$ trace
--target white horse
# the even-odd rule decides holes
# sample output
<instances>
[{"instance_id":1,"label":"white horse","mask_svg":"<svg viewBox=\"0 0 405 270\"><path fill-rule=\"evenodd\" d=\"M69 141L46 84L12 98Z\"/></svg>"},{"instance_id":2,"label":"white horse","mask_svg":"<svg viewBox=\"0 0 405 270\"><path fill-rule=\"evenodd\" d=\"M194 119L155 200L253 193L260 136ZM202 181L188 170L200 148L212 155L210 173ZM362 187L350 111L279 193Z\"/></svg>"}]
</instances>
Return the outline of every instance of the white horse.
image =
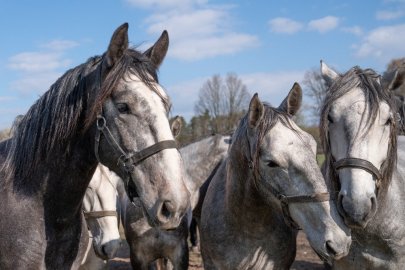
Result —
<instances>
[{"instance_id":1,"label":"white horse","mask_svg":"<svg viewBox=\"0 0 405 270\"><path fill-rule=\"evenodd\" d=\"M299 128L290 118L301 108L302 90L296 82L280 106L275 108L261 102L256 94L252 98L246 114L241 121L232 138L232 142L226 159L221 165L210 183L203 203L200 223L201 249L205 269L289 269L295 258L297 229L299 225L304 231L311 245L320 256L327 260L341 258L347 254L350 243L349 230L343 223L333 204L329 200L329 194L316 160L316 144L314 138Z\"/></svg>"},{"instance_id":2,"label":"white horse","mask_svg":"<svg viewBox=\"0 0 405 270\"><path fill-rule=\"evenodd\" d=\"M122 185L120 178L106 167L99 164L88 186L83 202L83 211L88 227L90 237L86 255L80 269L106 269L106 261L115 257L117 251L121 245L121 241L119 231L119 216L117 210L117 185ZM123 195L126 196L125 191Z\"/></svg>"},{"instance_id":3,"label":"white horse","mask_svg":"<svg viewBox=\"0 0 405 270\"><path fill-rule=\"evenodd\" d=\"M394 73L389 81L381 81L381 77L373 70L354 67L344 74L338 74L321 61L321 72L329 88L322 110L321 119L321 136L326 157L324 171L326 179L336 191L338 209L346 224L351 228L353 241L350 250L349 255L333 264L334 269L405 269L405 139L397 136L397 109L392 98L392 87L402 84L403 76L398 76Z\"/></svg>"}]
</instances>

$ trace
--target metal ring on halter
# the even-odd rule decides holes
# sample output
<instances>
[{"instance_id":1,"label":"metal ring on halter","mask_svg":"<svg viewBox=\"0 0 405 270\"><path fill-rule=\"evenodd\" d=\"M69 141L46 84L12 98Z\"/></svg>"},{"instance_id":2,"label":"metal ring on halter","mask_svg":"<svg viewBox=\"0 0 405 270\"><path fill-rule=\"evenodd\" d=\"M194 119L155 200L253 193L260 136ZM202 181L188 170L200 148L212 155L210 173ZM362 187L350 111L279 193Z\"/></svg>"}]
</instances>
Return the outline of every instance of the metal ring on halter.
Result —
<instances>
[{"instance_id":1,"label":"metal ring on halter","mask_svg":"<svg viewBox=\"0 0 405 270\"><path fill-rule=\"evenodd\" d=\"M96 124L98 129L101 130L103 130L105 128L106 124L106 120L102 115L98 115L97 118ZM100 121L98 120L102 120L102 125L100 125Z\"/></svg>"}]
</instances>

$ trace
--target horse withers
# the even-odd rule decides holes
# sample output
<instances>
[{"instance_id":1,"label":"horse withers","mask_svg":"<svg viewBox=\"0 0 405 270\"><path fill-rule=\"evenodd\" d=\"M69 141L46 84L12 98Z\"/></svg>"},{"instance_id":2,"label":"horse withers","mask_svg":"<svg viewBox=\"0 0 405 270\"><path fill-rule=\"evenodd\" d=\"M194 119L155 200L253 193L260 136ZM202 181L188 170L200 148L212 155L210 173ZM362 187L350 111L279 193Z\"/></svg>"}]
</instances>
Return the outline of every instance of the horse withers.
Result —
<instances>
[{"instance_id":1,"label":"horse withers","mask_svg":"<svg viewBox=\"0 0 405 270\"><path fill-rule=\"evenodd\" d=\"M262 103L256 94L252 97L247 113L240 122L233 136L227 159L223 162L210 183L203 204L200 224L201 250L205 269L289 269L294 260L296 251L296 239L298 226L303 229L313 249L325 260L339 259L347 255L351 241L350 232L341 219L334 205L330 201L328 190L316 161L316 143L312 136L301 130L290 118L301 108L302 92L299 84L295 84L288 95L277 109Z\"/></svg>"},{"instance_id":2,"label":"horse withers","mask_svg":"<svg viewBox=\"0 0 405 270\"><path fill-rule=\"evenodd\" d=\"M322 109L320 132L325 154L325 177L331 187L335 190L337 207L345 222L351 229L353 240L348 256L339 261L335 261L333 265L334 269L405 269L405 201L405 140L403 136L398 137L399 118L397 114L398 105L393 96L394 86L403 84L404 76L400 76L395 72L384 81L373 69L362 69L356 66L343 74L338 73L321 61L321 72L329 87Z\"/></svg>"},{"instance_id":3,"label":"horse withers","mask_svg":"<svg viewBox=\"0 0 405 270\"><path fill-rule=\"evenodd\" d=\"M165 56L168 48L168 35L165 30L156 43L143 53L128 47L128 24L124 23L114 32L107 50L103 55L92 57L86 62L66 72L37 101L26 113L12 138L0 143L0 236L0 269L75 269L79 267L88 242L87 228L81 214L81 206L86 189L99 161L113 170L124 180L127 193L131 198L138 196L150 224L165 229L177 227L190 204L188 191L184 183L185 171L170 128L168 118L170 99L158 82L157 71Z\"/></svg>"}]
</instances>

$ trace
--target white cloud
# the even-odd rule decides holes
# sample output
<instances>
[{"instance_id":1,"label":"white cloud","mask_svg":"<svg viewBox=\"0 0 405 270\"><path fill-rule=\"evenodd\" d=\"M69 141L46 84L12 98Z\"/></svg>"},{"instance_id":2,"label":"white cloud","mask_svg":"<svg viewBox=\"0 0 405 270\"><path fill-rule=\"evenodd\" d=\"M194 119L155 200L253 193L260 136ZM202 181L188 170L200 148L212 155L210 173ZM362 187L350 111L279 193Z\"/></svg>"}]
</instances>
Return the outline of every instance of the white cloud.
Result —
<instances>
[{"instance_id":1,"label":"white cloud","mask_svg":"<svg viewBox=\"0 0 405 270\"><path fill-rule=\"evenodd\" d=\"M324 33L330 31L338 27L339 23L339 18L332 16L328 16L315 20L311 20L308 24L309 29L312 30L319 31L317 32Z\"/></svg>"},{"instance_id":2,"label":"white cloud","mask_svg":"<svg viewBox=\"0 0 405 270\"><path fill-rule=\"evenodd\" d=\"M75 41L67 40L53 40L46 44L44 44L40 47L56 51L65 51L65 50L73 48L79 45L79 43Z\"/></svg>"},{"instance_id":3,"label":"white cloud","mask_svg":"<svg viewBox=\"0 0 405 270\"><path fill-rule=\"evenodd\" d=\"M9 86L12 90L24 94L32 93L32 92L41 94L49 89L50 85L70 66L72 62L65 54L66 50L70 49L79 45L77 42L65 40L53 40L48 43L40 45L40 50L36 51L20 53L9 58L7 66L8 68L16 71L19 77L16 81L12 81Z\"/></svg>"},{"instance_id":4,"label":"white cloud","mask_svg":"<svg viewBox=\"0 0 405 270\"><path fill-rule=\"evenodd\" d=\"M400 10L396 11L378 11L376 14L376 19L381 20L391 20L399 18L403 16L404 14L404 12Z\"/></svg>"},{"instance_id":5,"label":"white cloud","mask_svg":"<svg viewBox=\"0 0 405 270\"><path fill-rule=\"evenodd\" d=\"M380 27L375 29L368 33L368 34L363 40L361 44L355 46L356 51L355 54L358 58L372 57L388 62L391 58L402 57L405 55L405 24L401 24L399 25Z\"/></svg>"},{"instance_id":6,"label":"white cloud","mask_svg":"<svg viewBox=\"0 0 405 270\"><path fill-rule=\"evenodd\" d=\"M299 31L303 28L303 24L297 21L287 18L282 17L278 17L273 19L269 21L270 30L273 32L278 33L282 33L291 34L295 33Z\"/></svg>"},{"instance_id":7,"label":"white cloud","mask_svg":"<svg viewBox=\"0 0 405 270\"><path fill-rule=\"evenodd\" d=\"M148 25L147 30L148 34L159 35L163 30L167 29L170 37L170 45L169 56L183 60L193 61L216 56L230 54L250 48L258 46L259 42L258 37L246 33L242 33L234 30L234 20L231 14L231 6L205 5L206 1L169 0L171 1L154 1L162 10L152 10L152 15L146 18L145 23ZM141 5L146 8L152 8L148 1L131 0L132 4ZM180 3L185 3L182 7ZM177 5L181 6L180 10Z\"/></svg>"},{"instance_id":8,"label":"white cloud","mask_svg":"<svg viewBox=\"0 0 405 270\"><path fill-rule=\"evenodd\" d=\"M206 0L126 0L127 3L136 7L147 8L165 9L170 8L178 8L176 9L188 8L194 5L199 5L204 4L208 1Z\"/></svg>"},{"instance_id":9,"label":"white cloud","mask_svg":"<svg viewBox=\"0 0 405 270\"><path fill-rule=\"evenodd\" d=\"M346 27L341 29L345 32L347 32L353 34L357 36L362 36L363 34L364 33L362 28L358 26L355 26L351 27Z\"/></svg>"},{"instance_id":10,"label":"white cloud","mask_svg":"<svg viewBox=\"0 0 405 270\"><path fill-rule=\"evenodd\" d=\"M240 75L241 79L246 85L252 95L256 92L259 94L259 98L263 101L268 102L274 106L278 106L281 102L287 95L289 91L293 86L294 82L298 82L302 81L305 71L281 71L279 72L266 72L246 74Z\"/></svg>"},{"instance_id":11,"label":"white cloud","mask_svg":"<svg viewBox=\"0 0 405 270\"><path fill-rule=\"evenodd\" d=\"M235 53L239 51L257 46L258 42L257 38L253 36L245 34L232 33L228 33L220 36L209 36L205 37L203 36L192 39L181 40L174 43L172 48L169 52L169 55L179 59L192 61L217 56Z\"/></svg>"},{"instance_id":12,"label":"white cloud","mask_svg":"<svg viewBox=\"0 0 405 270\"><path fill-rule=\"evenodd\" d=\"M40 72L54 70L63 67L67 67L71 62L67 59L63 59L62 53L58 52L25 52L12 56L9 60L8 67L14 70L26 72Z\"/></svg>"},{"instance_id":13,"label":"white cloud","mask_svg":"<svg viewBox=\"0 0 405 270\"><path fill-rule=\"evenodd\" d=\"M34 93L41 94L47 91L52 84L62 75L62 72L56 72L50 71L48 72L43 72L37 73L27 74L19 79L10 83L10 89L13 91L18 91L21 95L26 95L30 93Z\"/></svg>"}]
</instances>

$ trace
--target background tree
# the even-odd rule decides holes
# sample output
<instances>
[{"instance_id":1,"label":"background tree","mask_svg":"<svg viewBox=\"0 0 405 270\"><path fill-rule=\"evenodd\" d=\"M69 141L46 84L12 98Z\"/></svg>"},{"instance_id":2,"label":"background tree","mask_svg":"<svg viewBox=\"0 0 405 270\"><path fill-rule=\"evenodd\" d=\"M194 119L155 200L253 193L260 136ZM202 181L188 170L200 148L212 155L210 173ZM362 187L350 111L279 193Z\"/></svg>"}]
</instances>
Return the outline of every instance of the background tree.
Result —
<instances>
[{"instance_id":1,"label":"background tree","mask_svg":"<svg viewBox=\"0 0 405 270\"><path fill-rule=\"evenodd\" d=\"M198 99L195 105L195 112L197 116L205 116L205 119L209 118L209 126L205 133L213 134L214 133L223 133L233 129L236 127L240 118L244 113L248 105L250 99L250 95L247 88L235 73L229 73L224 80L219 75L215 75L210 79L206 81L200 90Z\"/></svg>"},{"instance_id":2,"label":"background tree","mask_svg":"<svg viewBox=\"0 0 405 270\"><path fill-rule=\"evenodd\" d=\"M398 71L400 77L401 76L405 76L405 58L396 58L398 59L393 59L389 62L387 66L387 70L383 73L383 78L386 79L386 77L389 77L389 74L396 70ZM400 84L402 85L398 85L394 86L394 92L403 102L405 99L405 84Z\"/></svg>"},{"instance_id":3,"label":"background tree","mask_svg":"<svg viewBox=\"0 0 405 270\"><path fill-rule=\"evenodd\" d=\"M325 82L322 77L320 70L315 68L310 70L305 73L303 81L302 80L304 94L310 98L312 102L310 104L306 104L305 109L308 109L311 119L313 123L319 123L320 110L327 92L327 88Z\"/></svg>"}]
</instances>

